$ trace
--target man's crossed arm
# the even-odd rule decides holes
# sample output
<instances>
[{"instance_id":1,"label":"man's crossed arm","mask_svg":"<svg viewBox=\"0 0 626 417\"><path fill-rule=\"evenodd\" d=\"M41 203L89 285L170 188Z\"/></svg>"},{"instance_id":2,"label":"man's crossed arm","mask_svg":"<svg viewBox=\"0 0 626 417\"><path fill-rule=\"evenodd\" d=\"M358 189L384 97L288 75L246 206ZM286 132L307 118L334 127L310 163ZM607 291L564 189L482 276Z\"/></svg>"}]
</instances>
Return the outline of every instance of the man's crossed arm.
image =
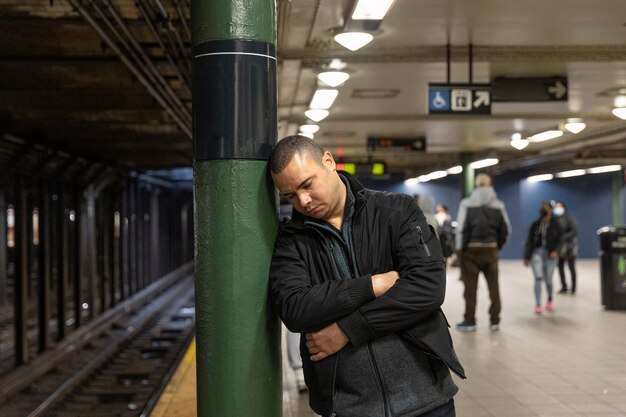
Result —
<instances>
[{"instance_id":1,"label":"man's crossed arm","mask_svg":"<svg viewBox=\"0 0 626 417\"><path fill-rule=\"evenodd\" d=\"M306 346L312 356L309 358L313 361L319 361L341 350L349 341L347 337L335 321L334 323L318 331L305 333ZM399 278L398 271L389 271L389 272L372 276L372 286L375 296L379 297L385 293L392 287Z\"/></svg>"}]
</instances>

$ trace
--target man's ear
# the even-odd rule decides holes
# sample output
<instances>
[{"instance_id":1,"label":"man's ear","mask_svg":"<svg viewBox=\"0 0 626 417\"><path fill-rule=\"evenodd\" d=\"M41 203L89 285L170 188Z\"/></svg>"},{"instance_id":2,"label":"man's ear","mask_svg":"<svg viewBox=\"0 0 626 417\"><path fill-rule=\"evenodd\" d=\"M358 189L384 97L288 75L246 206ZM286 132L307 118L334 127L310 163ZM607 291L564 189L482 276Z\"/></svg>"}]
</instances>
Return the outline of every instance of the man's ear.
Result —
<instances>
[{"instance_id":1,"label":"man's ear","mask_svg":"<svg viewBox=\"0 0 626 417\"><path fill-rule=\"evenodd\" d=\"M323 156L322 161L323 165L327 168L331 170L336 170L336 164L332 155L329 151L326 151Z\"/></svg>"}]
</instances>

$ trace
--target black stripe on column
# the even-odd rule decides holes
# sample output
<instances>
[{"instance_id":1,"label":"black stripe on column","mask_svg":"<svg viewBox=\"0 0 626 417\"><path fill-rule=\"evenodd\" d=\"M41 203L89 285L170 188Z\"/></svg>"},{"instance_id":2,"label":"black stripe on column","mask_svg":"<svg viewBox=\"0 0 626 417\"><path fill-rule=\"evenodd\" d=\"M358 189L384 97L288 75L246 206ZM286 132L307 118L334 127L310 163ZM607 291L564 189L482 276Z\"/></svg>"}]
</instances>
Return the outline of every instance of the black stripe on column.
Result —
<instances>
[{"instance_id":1,"label":"black stripe on column","mask_svg":"<svg viewBox=\"0 0 626 417\"><path fill-rule=\"evenodd\" d=\"M194 157L196 161L215 159L254 159L267 160L275 143L277 125L276 108L276 54L275 45L264 42L245 40L216 40L202 43L194 46L193 77L194 148Z\"/></svg>"}]
</instances>

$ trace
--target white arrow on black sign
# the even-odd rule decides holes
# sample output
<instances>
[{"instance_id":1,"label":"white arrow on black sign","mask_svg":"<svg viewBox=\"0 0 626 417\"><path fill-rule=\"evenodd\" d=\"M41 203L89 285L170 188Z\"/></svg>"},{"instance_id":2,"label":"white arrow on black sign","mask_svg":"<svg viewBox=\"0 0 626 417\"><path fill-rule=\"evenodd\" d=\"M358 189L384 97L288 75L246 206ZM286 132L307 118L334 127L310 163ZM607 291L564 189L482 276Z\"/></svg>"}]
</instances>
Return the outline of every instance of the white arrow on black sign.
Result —
<instances>
[{"instance_id":1,"label":"white arrow on black sign","mask_svg":"<svg viewBox=\"0 0 626 417\"><path fill-rule=\"evenodd\" d=\"M556 81L555 85L551 86L548 88L548 92L556 97L556 99L561 99L567 92L567 87L560 81Z\"/></svg>"},{"instance_id":2,"label":"white arrow on black sign","mask_svg":"<svg viewBox=\"0 0 626 417\"><path fill-rule=\"evenodd\" d=\"M476 91L476 98L473 103L475 109L481 106L489 106L490 104L490 95L488 91Z\"/></svg>"}]
</instances>

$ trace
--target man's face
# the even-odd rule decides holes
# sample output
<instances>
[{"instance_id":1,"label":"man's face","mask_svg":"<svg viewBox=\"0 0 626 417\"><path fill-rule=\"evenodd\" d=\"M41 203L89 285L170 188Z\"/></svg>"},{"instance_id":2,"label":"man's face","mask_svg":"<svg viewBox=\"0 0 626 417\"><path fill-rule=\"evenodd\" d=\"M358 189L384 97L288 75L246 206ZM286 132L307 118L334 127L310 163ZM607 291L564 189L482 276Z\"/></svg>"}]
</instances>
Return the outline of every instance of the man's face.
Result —
<instances>
[{"instance_id":1,"label":"man's face","mask_svg":"<svg viewBox=\"0 0 626 417\"><path fill-rule=\"evenodd\" d=\"M335 163L331 154L327 151L320 161L316 161L307 154L296 154L282 172L276 174L272 173L273 180L280 193L286 197L295 210L310 217L323 220L329 220L340 203L341 194L338 187L343 185L335 171Z\"/></svg>"}]
</instances>

